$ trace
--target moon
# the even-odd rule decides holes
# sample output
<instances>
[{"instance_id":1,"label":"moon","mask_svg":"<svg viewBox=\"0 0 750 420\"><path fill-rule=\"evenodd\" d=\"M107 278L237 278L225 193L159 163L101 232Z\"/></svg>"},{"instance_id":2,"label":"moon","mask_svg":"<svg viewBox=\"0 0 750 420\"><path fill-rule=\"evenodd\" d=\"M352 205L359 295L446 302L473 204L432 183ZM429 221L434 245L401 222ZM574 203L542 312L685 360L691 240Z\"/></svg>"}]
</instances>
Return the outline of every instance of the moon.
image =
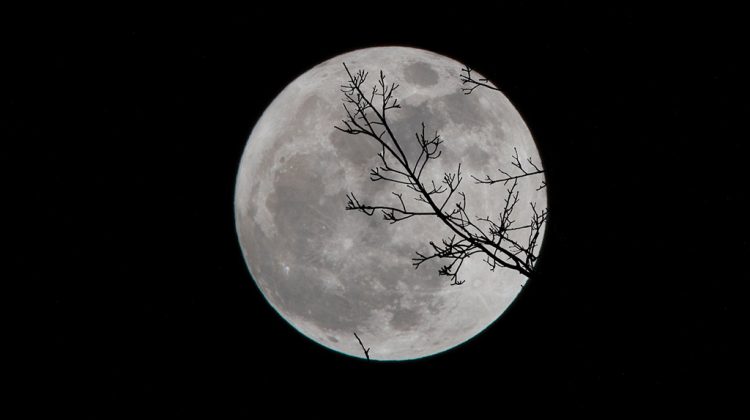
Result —
<instances>
[{"instance_id":1,"label":"moon","mask_svg":"<svg viewBox=\"0 0 750 420\"><path fill-rule=\"evenodd\" d=\"M388 110L393 132L410 154L419 148L414 136L424 122L430 134L437 130L444 142L442 155L425 168L425 179L440 181L444 172L455 171L459 162L465 178L460 188L466 195L468 211L472 216L497 218L503 207L507 186L476 184L470 176L499 175L499 167L510 171L514 147L522 161L531 158L541 169L541 161L531 133L517 110L501 92L480 88L469 95L462 93L459 75L463 65L453 59L424 50L400 47L381 47L355 50L322 62L292 81L269 105L251 132L240 162L235 191L235 219L239 242L250 273L263 295L280 316L306 337L332 350L359 358L366 357L354 332L370 350L371 360L410 360L441 353L471 339L497 320L515 299L527 279L519 273L502 267L492 271L478 253L465 261L460 274L465 283L454 287L437 271L446 261L429 261L416 270L411 263L416 251L429 252L429 242L450 237L450 230L434 217L415 217L392 225L380 217L345 210L347 193L353 192L370 203L394 204L393 183L370 181L369 169L378 166L380 148L370 138L344 133L334 128L345 117L340 87L348 81L343 62L353 71L369 71L368 90L376 81L381 69L389 82L400 84L395 94L402 108ZM531 218L531 202L546 208L546 191L537 189L544 178L527 177L518 182L519 200L514 219L522 221Z\"/></svg>"}]
</instances>

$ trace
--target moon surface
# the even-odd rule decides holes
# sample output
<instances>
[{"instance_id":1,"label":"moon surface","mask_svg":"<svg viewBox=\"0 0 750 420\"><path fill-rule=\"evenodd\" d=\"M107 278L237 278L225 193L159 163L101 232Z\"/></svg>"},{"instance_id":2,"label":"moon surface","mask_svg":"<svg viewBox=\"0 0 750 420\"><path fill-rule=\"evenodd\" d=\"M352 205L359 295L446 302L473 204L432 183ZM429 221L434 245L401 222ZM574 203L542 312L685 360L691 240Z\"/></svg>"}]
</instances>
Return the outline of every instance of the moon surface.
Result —
<instances>
[{"instance_id":1,"label":"moon surface","mask_svg":"<svg viewBox=\"0 0 750 420\"><path fill-rule=\"evenodd\" d=\"M392 225L380 217L345 210L347 192L353 192L367 204L394 205L394 183L369 181L369 169L378 165L379 148L369 137L346 134L333 128L345 117L340 86L348 81L343 62L354 72L361 69L371 74L364 87L371 89L381 69L389 82L400 84L395 94L403 108L387 111L394 133L409 154L419 150L414 135L424 121L430 134L437 130L444 140L442 156L428 164L423 179L439 182L446 171L454 171L460 161L464 178L460 190L466 194L469 215L496 219L504 204L506 185L477 185L470 176L499 175L498 168L512 172L511 161L515 146L522 162L529 158L542 167L533 138L518 112L501 92L479 88L470 95L463 95L459 76L462 64L447 57L419 49L396 47L380 47L352 51L321 63L295 79L270 104L253 129L243 153L236 182L235 201L236 228L244 257L254 280L271 306L298 331L325 347L354 357L365 358L354 332L370 350L371 360L408 360L432 355L455 347L484 330L506 310L518 294L527 278L514 271L498 268L493 273L478 254L466 260L459 276L466 283L455 287L436 272L446 261L429 261L416 270L411 263L416 251L429 252L429 242L449 237L449 230L435 217L415 217ZM530 176L519 181L519 201L514 214L518 224L531 218L530 201L546 208L546 190L536 191L543 178Z\"/></svg>"}]
</instances>

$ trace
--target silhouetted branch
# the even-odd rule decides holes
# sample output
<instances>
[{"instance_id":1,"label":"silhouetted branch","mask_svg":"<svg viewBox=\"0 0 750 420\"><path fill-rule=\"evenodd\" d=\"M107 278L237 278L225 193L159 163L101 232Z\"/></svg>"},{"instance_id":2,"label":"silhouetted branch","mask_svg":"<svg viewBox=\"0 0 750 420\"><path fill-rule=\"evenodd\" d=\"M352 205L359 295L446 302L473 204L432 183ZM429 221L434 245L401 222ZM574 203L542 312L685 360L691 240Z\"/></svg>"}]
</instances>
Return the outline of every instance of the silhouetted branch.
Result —
<instances>
[{"instance_id":1,"label":"silhouetted branch","mask_svg":"<svg viewBox=\"0 0 750 420\"><path fill-rule=\"evenodd\" d=\"M501 169L497 169L504 176L499 178L492 178L487 174L484 179L480 179L474 176L471 177L479 184L490 184L501 183L506 184L511 181L515 181L522 178L545 173L528 157L526 161L533 169L532 171L528 171L527 169L519 158L517 148L514 147L513 161L511 163L520 173L513 175ZM541 184L537 189L537 191L546 187L546 181L543 180Z\"/></svg>"},{"instance_id":2,"label":"silhouetted branch","mask_svg":"<svg viewBox=\"0 0 750 420\"><path fill-rule=\"evenodd\" d=\"M369 360L369 354L370 348L365 348L365 347L362 342L358 335L354 331L354 335L358 341L365 355L367 360Z\"/></svg>"},{"instance_id":3,"label":"silhouetted branch","mask_svg":"<svg viewBox=\"0 0 750 420\"><path fill-rule=\"evenodd\" d=\"M423 263L433 258L450 259L450 263L441 267L439 271L439 275L450 276L450 285L458 285L463 284L466 280L457 280L458 273L465 259L474 254L480 251L465 240L456 241L456 237L454 234L449 240L443 239L441 246L431 241L429 243L434 252L430 255L426 255L416 251L417 257L412 259L414 267L417 268Z\"/></svg>"},{"instance_id":4,"label":"silhouetted branch","mask_svg":"<svg viewBox=\"0 0 750 420\"><path fill-rule=\"evenodd\" d=\"M442 239L439 243L429 242L430 250L426 253L418 252L412 261L415 268L432 259L448 260L438 271L439 275L449 277L451 285L459 285L465 282L457 277L466 259L478 253L483 254L492 271L498 266L515 270L527 277L531 276L535 260L533 253L537 245L540 230L546 219L546 209L539 214L532 203L534 215L531 222L517 227L511 215L519 202L518 179L544 173L531 159L521 162L516 149L511 164L519 173L514 175L501 171L505 178L480 180L472 176L478 183L492 184L500 182L507 184L512 181L498 222L488 218L475 218L467 211L467 196L459 189L463 180L460 162L455 172L445 172L440 180L424 179L423 174L428 164L441 156L443 140L437 131L430 135L424 122L414 136L421 151L415 161L411 162L390 127L387 117L389 111L400 107L394 94L399 84L385 82L386 77L381 70L375 85L369 90L364 88L369 73L362 70L353 73L344 65L349 81L341 87L345 117L336 129L352 135L363 135L380 145L378 166L370 170L370 180L374 182L391 182L397 188L403 188L413 194L413 201L405 200L402 192L393 191L394 203L373 205L360 201L354 193L347 194L346 210L357 210L371 217L378 210L385 220L393 224L418 216L433 216L453 232L450 239ZM484 79L473 80L470 69L466 68L463 83L473 85L467 94L479 85L498 90ZM528 241L524 244L518 243L518 235L512 232L528 230Z\"/></svg>"},{"instance_id":5,"label":"silhouetted branch","mask_svg":"<svg viewBox=\"0 0 750 420\"><path fill-rule=\"evenodd\" d=\"M484 87L492 90L499 91L499 89L493 85L485 78L474 79L472 75L472 69L467 66L463 67L459 76L463 86L462 90L464 94L468 95L472 93L476 88L480 87Z\"/></svg>"}]
</instances>

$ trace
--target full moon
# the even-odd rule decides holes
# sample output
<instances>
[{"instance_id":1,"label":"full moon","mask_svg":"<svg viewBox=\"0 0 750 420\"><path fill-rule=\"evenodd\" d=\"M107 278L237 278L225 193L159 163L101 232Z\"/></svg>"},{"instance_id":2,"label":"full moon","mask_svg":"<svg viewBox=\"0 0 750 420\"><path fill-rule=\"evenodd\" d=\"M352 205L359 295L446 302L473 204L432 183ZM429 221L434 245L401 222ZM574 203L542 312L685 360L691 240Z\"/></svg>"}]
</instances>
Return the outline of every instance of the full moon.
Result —
<instances>
[{"instance_id":1,"label":"full moon","mask_svg":"<svg viewBox=\"0 0 750 420\"><path fill-rule=\"evenodd\" d=\"M441 156L427 165L423 178L439 184L445 172L455 172L459 162L464 179L459 190L465 194L467 214L477 218L498 218L504 207L508 184L477 184L472 177L499 176L498 168L511 173L514 153L523 163L530 159L541 169L541 161L531 133L516 109L500 91L480 87L466 96L459 77L463 64L444 56L415 48L381 47L353 51L320 63L291 82L269 105L251 132L242 156L236 181L235 216L239 242L252 277L269 304L295 329L326 348L362 359L366 356L354 333L370 351L369 358L377 360L409 360L441 353L473 338L500 317L520 292L527 278L515 270L499 267L492 271L480 253L466 259L459 274L464 284L454 285L437 271L447 262L433 259L416 269L411 263L417 252L430 253L430 241L437 243L453 234L437 217L418 216L391 225L377 213L370 217L360 212L346 210L348 192L369 203L398 205L393 183L370 180L370 169L380 166L380 146L364 135L353 135L333 128L346 118L341 87L349 81L343 62L353 73L361 69L370 73L363 88L370 91L383 71L387 82L400 84L394 95L402 106L387 111L392 130L408 154L420 151L415 135L424 123L430 136L437 131L443 140ZM539 189L543 177L524 177L518 183L519 200L513 215L519 225L527 223L533 215L530 203L546 208L546 189ZM404 192L408 206L422 204Z\"/></svg>"}]
</instances>

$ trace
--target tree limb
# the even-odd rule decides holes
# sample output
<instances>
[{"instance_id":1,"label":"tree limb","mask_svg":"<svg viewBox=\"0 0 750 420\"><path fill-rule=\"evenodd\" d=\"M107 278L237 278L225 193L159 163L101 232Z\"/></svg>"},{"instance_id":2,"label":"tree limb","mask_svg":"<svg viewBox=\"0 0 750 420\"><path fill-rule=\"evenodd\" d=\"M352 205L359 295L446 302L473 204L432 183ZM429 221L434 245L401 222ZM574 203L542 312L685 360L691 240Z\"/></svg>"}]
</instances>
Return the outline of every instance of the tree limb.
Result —
<instances>
[{"instance_id":1,"label":"tree limb","mask_svg":"<svg viewBox=\"0 0 750 420\"><path fill-rule=\"evenodd\" d=\"M393 93L398 89L398 83L385 84L386 75L381 71L377 82L366 95L364 87L368 74L362 69L353 74L344 62L348 80L341 88L346 116L337 130L353 135L364 135L380 145L380 165L370 170L370 179L374 182L389 182L412 191L419 210L408 205L400 192L392 192L398 203L372 205L360 202L354 193L347 194L346 210L357 210L371 217L377 210L392 224L417 216L433 216L453 232L450 239L444 239L439 243L429 242L431 253L417 253L412 263L416 267L431 259L444 259L449 261L438 270L439 275L449 277L451 285L460 285L466 281L458 278L459 272L467 258L478 253L484 254L486 262L492 271L498 266L514 270L528 277L532 275L535 258L533 253L538 241L539 231L546 220L546 209L538 213L532 202L534 216L531 222L515 227L512 214L519 200L519 193L516 189L518 179L543 173L541 169L529 159L522 163L516 148L511 164L519 173L515 175L499 170L505 177L480 179L473 177L477 183L492 184L501 182L505 185L511 182L499 220L495 222L488 218L474 218L468 213L466 195L459 190L462 180L461 163L455 172L446 172L440 181L422 179L424 171L429 162L441 157L443 140L437 131L429 136L424 121L415 136L420 152L415 162L410 162L398 139L391 129L387 116L388 112L401 107ZM474 80L467 66L461 80L470 86L463 91L468 94L480 86L498 90L485 79ZM523 245L510 236L512 231L528 230L528 243Z\"/></svg>"},{"instance_id":2,"label":"tree limb","mask_svg":"<svg viewBox=\"0 0 750 420\"><path fill-rule=\"evenodd\" d=\"M365 355L367 360L370 360L369 355L370 348L365 348L365 347L356 332L354 332L354 335L358 341Z\"/></svg>"},{"instance_id":3,"label":"tree limb","mask_svg":"<svg viewBox=\"0 0 750 420\"><path fill-rule=\"evenodd\" d=\"M463 86L462 90L465 95L469 95L476 89L479 87L483 87L492 90L499 91L499 89L490 83L488 79L484 78L474 79L472 75L472 69L467 66L463 67L459 76Z\"/></svg>"}]
</instances>

